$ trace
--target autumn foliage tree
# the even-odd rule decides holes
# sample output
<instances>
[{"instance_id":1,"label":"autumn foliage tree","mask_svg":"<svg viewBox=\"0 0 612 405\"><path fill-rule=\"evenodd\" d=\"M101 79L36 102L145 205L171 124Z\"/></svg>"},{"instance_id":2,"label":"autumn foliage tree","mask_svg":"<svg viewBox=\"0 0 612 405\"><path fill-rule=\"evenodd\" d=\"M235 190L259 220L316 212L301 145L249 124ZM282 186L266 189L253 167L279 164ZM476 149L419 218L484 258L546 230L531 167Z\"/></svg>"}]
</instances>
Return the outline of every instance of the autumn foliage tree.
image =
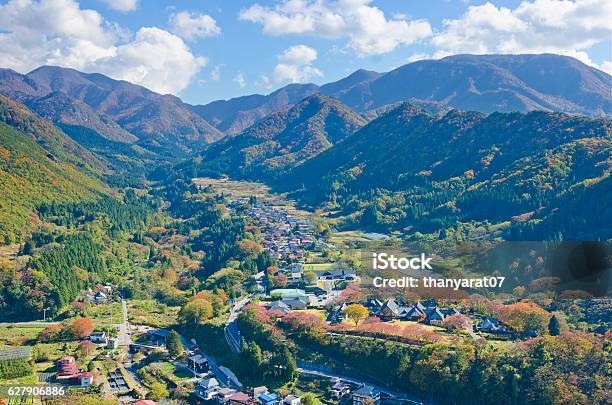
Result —
<instances>
[{"instance_id":1,"label":"autumn foliage tree","mask_svg":"<svg viewBox=\"0 0 612 405\"><path fill-rule=\"evenodd\" d=\"M72 335L76 338L82 339L88 337L93 332L94 328L93 321L89 318L77 318L71 323L70 328Z\"/></svg>"},{"instance_id":2,"label":"autumn foliage tree","mask_svg":"<svg viewBox=\"0 0 612 405\"><path fill-rule=\"evenodd\" d=\"M359 323L359 322L365 319L369 316L369 310L361 304L351 304L346 307L344 311L346 317L355 323L356 327Z\"/></svg>"},{"instance_id":3,"label":"autumn foliage tree","mask_svg":"<svg viewBox=\"0 0 612 405\"><path fill-rule=\"evenodd\" d=\"M96 345L92 342L88 340L84 340L79 343L78 350L78 352L81 357L85 357L88 356L93 353L96 347Z\"/></svg>"},{"instance_id":4,"label":"autumn foliage tree","mask_svg":"<svg viewBox=\"0 0 612 405\"><path fill-rule=\"evenodd\" d=\"M213 309L212 305L209 300L203 299L196 299L189 302L182 307L178 314L179 320L185 324L191 324L196 325L206 320L211 318L213 315Z\"/></svg>"},{"instance_id":5,"label":"autumn foliage tree","mask_svg":"<svg viewBox=\"0 0 612 405\"><path fill-rule=\"evenodd\" d=\"M469 330L471 327L471 321L469 317L463 314L455 314L445 318L442 322L443 327L449 330Z\"/></svg>"},{"instance_id":6,"label":"autumn foliage tree","mask_svg":"<svg viewBox=\"0 0 612 405\"><path fill-rule=\"evenodd\" d=\"M513 329L519 333L524 334L529 334L532 332L537 332L538 334L542 334L547 331L549 319L551 315L537 304L530 302L519 302L514 304L501 306L499 309L500 315L500 319L510 326Z\"/></svg>"}]
</instances>

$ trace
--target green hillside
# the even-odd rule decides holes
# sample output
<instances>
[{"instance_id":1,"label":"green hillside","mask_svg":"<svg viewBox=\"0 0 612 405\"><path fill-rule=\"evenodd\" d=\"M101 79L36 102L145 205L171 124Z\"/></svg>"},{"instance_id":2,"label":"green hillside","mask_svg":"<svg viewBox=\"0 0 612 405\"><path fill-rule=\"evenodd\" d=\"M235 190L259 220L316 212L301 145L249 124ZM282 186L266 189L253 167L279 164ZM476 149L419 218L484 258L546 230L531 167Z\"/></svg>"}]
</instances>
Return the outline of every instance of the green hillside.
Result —
<instances>
[{"instance_id":1,"label":"green hillside","mask_svg":"<svg viewBox=\"0 0 612 405\"><path fill-rule=\"evenodd\" d=\"M184 171L192 171L193 175L229 174L236 177L262 179L273 179L327 149L343 139L365 124L366 120L338 101L321 95L312 95L291 108L272 114L234 137L226 138L208 148L202 157L181 166Z\"/></svg>"},{"instance_id":2,"label":"green hillside","mask_svg":"<svg viewBox=\"0 0 612 405\"><path fill-rule=\"evenodd\" d=\"M39 204L55 202L72 202L93 198L96 194L104 191L104 187L101 182L89 176L77 168L74 164L63 161L56 155L44 149L39 145L28 135L5 124L0 122L0 191L2 195L0 202L0 232L4 239L1 243L12 243L21 238L32 224L32 219L30 215Z\"/></svg>"},{"instance_id":3,"label":"green hillside","mask_svg":"<svg viewBox=\"0 0 612 405\"><path fill-rule=\"evenodd\" d=\"M282 179L281 187L286 190L302 190L296 194L300 200L312 206L324 205L349 221L364 227L384 230L402 229L411 234L430 234L434 237L478 238L487 235L546 238L561 237L603 237L611 232L597 225L597 217L611 213L600 203L594 190L601 190L610 177L612 148L612 123L605 119L593 119L546 112L485 114L453 110L442 116L430 114L411 104L406 103L375 120L340 143L300 166ZM557 229L550 224L567 221L567 226ZM587 228L569 225L584 224Z\"/></svg>"},{"instance_id":4,"label":"green hillside","mask_svg":"<svg viewBox=\"0 0 612 405\"><path fill-rule=\"evenodd\" d=\"M18 130L27 135L58 160L68 162L97 176L109 170L105 162L69 137L50 122L41 118L25 106L11 99L0 95L0 121Z\"/></svg>"}]
</instances>

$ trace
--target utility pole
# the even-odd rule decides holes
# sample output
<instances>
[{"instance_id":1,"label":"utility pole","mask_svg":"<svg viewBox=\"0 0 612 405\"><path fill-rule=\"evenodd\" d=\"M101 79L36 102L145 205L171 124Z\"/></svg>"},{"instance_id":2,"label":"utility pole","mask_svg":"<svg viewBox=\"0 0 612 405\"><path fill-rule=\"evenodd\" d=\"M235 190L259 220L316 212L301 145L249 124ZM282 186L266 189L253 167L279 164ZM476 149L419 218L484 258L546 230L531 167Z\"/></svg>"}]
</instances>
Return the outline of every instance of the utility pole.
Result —
<instances>
[{"instance_id":1,"label":"utility pole","mask_svg":"<svg viewBox=\"0 0 612 405\"><path fill-rule=\"evenodd\" d=\"M46 311L50 309L48 308L43 308L43 321L46 321Z\"/></svg>"}]
</instances>

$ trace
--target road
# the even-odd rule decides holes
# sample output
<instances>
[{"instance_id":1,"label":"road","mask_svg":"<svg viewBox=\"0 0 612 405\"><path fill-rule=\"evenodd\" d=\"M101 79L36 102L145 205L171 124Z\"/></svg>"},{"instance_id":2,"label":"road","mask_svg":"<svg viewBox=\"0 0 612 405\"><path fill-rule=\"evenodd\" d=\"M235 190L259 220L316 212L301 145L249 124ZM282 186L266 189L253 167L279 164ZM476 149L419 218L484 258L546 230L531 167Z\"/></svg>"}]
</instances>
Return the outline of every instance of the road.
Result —
<instances>
[{"instance_id":1,"label":"road","mask_svg":"<svg viewBox=\"0 0 612 405\"><path fill-rule=\"evenodd\" d=\"M26 327L28 326L32 326L37 327L35 326L45 327L45 326L61 324L61 322L53 321L30 321L28 322L16 322L0 323L0 327L22 326Z\"/></svg>"},{"instance_id":2,"label":"road","mask_svg":"<svg viewBox=\"0 0 612 405\"><path fill-rule=\"evenodd\" d=\"M231 350L235 353L239 353L241 348L242 338L239 330L237 324L237 320L238 316L244 307L251 301L252 295L242 299L234 304L230 311L230 315L226 323L224 331L225 338Z\"/></svg>"},{"instance_id":3,"label":"road","mask_svg":"<svg viewBox=\"0 0 612 405\"><path fill-rule=\"evenodd\" d=\"M305 364L301 363L297 370L303 374L333 379L337 379L357 385L368 385L374 387L374 388L398 401L419 405L436 405L432 402L425 402L414 396L408 394L397 392L381 386L349 377L330 372L323 371L312 368Z\"/></svg>"},{"instance_id":4,"label":"road","mask_svg":"<svg viewBox=\"0 0 612 405\"><path fill-rule=\"evenodd\" d=\"M129 346L132 342L129 332L129 324L127 306L126 300L122 298L121 303L122 307L123 319L123 323L117 325L118 329L119 329L117 338L119 346Z\"/></svg>"}]
</instances>

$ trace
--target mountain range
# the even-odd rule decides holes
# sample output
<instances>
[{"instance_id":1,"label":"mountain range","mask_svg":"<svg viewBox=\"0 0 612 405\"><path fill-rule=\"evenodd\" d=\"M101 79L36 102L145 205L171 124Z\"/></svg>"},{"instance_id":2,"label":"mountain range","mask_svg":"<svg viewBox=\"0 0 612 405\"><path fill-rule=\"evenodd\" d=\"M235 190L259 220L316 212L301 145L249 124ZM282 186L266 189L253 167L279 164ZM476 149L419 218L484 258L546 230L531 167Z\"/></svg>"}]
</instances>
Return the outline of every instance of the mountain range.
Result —
<instances>
[{"instance_id":1,"label":"mountain range","mask_svg":"<svg viewBox=\"0 0 612 405\"><path fill-rule=\"evenodd\" d=\"M0 69L0 94L21 102L41 116L59 124L88 128L109 141L138 145L154 153L170 157L184 157L227 135L236 135L263 118L297 103L312 94L319 93L336 99L367 118L379 109L398 102L411 101L480 112L523 112L538 110L600 116L612 114L612 97L610 93L610 75L582 63L574 58L550 54L535 55L456 55L437 60L424 60L406 64L385 74L361 69L340 80L320 86L313 84L289 84L267 95L256 94L225 100L218 100L205 105L190 105L171 95L162 95L125 81L114 80L100 74L79 72L73 69L45 66L23 75L9 69Z\"/></svg>"},{"instance_id":2,"label":"mountain range","mask_svg":"<svg viewBox=\"0 0 612 405\"><path fill-rule=\"evenodd\" d=\"M458 55L437 60L414 62L385 73L360 70L338 81L321 86L310 84L290 84L268 95L254 95L198 106L188 105L175 96L158 94L137 85L71 69L45 66L24 75L0 68L0 108L2 167L2 187L18 192L7 199L14 208L3 207L16 221L0 222L0 227L17 234L29 211L41 202L72 200L106 192L104 183L122 187L137 184L139 178L223 176L262 181L291 195L310 208L325 207L337 224L384 230L403 230L409 235L468 237L492 236L544 239L555 237L606 237L612 231L597 225L600 215L612 215L605 203L611 196L612 138L610 76L569 57L553 55Z\"/></svg>"},{"instance_id":3,"label":"mountain range","mask_svg":"<svg viewBox=\"0 0 612 405\"><path fill-rule=\"evenodd\" d=\"M484 112L526 112L534 110L562 112L589 115L608 115L612 113L612 96L610 90L611 76L570 57L551 54L534 55L455 55L436 60L423 60L407 64L386 73L359 70L341 80L318 87L312 84L293 84L280 89L266 96L254 95L236 98L226 101L216 101L206 105L194 107L194 111L224 132L231 135L238 133L275 109L294 103L316 92L338 99L355 111L364 112L397 102L413 100L437 103L460 109Z\"/></svg>"},{"instance_id":4,"label":"mountain range","mask_svg":"<svg viewBox=\"0 0 612 405\"><path fill-rule=\"evenodd\" d=\"M173 156L187 154L194 150L201 149L206 145L222 137L222 133L192 111L191 107L184 103L177 97L170 95L160 95L145 88L125 81L117 81L100 74L88 74L65 68L44 66L25 75L6 69L0 69L0 93L26 105L42 117L58 123L89 128L110 141L126 143L135 143L157 153Z\"/></svg>"}]
</instances>

